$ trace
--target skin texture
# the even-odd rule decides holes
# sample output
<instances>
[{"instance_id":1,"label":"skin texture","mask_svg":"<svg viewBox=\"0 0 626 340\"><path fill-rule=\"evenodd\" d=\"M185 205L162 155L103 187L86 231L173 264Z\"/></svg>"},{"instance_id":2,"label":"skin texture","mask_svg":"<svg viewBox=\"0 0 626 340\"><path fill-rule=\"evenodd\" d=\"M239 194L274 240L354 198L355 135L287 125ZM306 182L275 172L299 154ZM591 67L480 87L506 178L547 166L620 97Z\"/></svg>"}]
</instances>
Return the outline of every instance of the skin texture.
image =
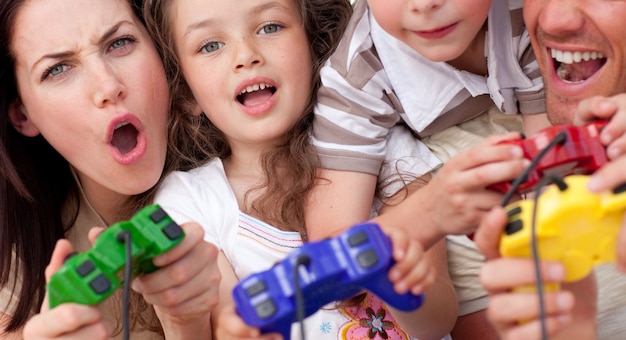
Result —
<instances>
[{"instance_id":1,"label":"skin texture","mask_svg":"<svg viewBox=\"0 0 626 340\"><path fill-rule=\"evenodd\" d=\"M244 3L196 0L192 1L176 1L173 30L182 70L198 104L204 113L226 136L232 148L260 143L272 145L282 143L284 139L284 133L302 116L302 109L308 101L310 89L306 86L295 86L310 83L312 65L306 36L292 1L260 1ZM246 87L265 83L277 88L272 97L255 104L242 104L237 97ZM242 19L233 22L231 12L240 11ZM189 28L191 23L202 23L194 28Z\"/></svg>"},{"instance_id":2,"label":"skin texture","mask_svg":"<svg viewBox=\"0 0 626 340\"><path fill-rule=\"evenodd\" d=\"M391 35L403 42L428 59L436 62L443 61L462 69L467 69L467 66L475 65L477 58L484 58L484 36L485 24L492 0L394 0L390 1L380 0L368 0L368 4L372 14L381 27ZM486 70L481 68L477 74L485 74Z\"/></svg>"},{"instance_id":3,"label":"skin texture","mask_svg":"<svg viewBox=\"0 0 626 340\"><path fill-rule=\"evenodd\" d=\"M19 100L10 107L10 118L17 130L26 136L41 135L75 167L88 201L106 222L114 222L121 202L130 196L145 192L156 184L162 173L166 155L169 96L167 82L159 56L142 23L136 18L126 0L90 1L70 0L63 2L43 0L26 2L17 15L12 46L17 62L15 71L19 90ZM188 339L199 336L204 339L211 336L210 313L217 302L217 287L220 277L216 267L217 248L203 240L203 230L198 224L188 223L182 226L186 234L185 239L170 251L155 258L154 263L161 269L134 280L133 286L155 309L167 337ZM85 339L87 334L94 339L110 337L110 326L103 323L100 309L64 303L51 311L44 302L41 312L25 324L24 339ZM114 128L129 122L139 131L130 150L113 147L111 141ZM60 266L73 247L64 239L58 243L46 273L47 280ZM90 234L92 243L98 232ZM65 13L57 16L49 13Z\"/></svg>"},{"instance_id":4,"label":"skin texture","mask_svg":"<svg viewBox=\"0 0 626 340\"><path fill-rule=\"evenodd\" d=\"M623 92L626 88L626 52L623 47L626 42L622 20L626 10L626 1L576 1L530 0L524 2L524 17L543 76L550 121L555 124L572 122L574 113L582 100L596 95L611 96ZM599 52L606 57L600 64L604 65L587 66L593 70L593 75L587 75L585 81L573 82L565 82L556 75L555 62L550 53L552 49L571 52L580 51ZM612 13L608 17L605 13Z\"/></svg>"},{"instance_id":5,"label":"skin texture","mask_svg":"<svg viewBox=\"0 0 626 340\"><path fill-rule=\"evenodd\" d=\"M125 1L115 1L108 4L77 1L71 5L52 1L27 2L18 16L13 44L17 62L16 73L21 101L15 104L12 119L20 132L28 136L41 134L76 168L80 180L93 206L107 219L107 209L102 209L123 196L142 192L154 185L161 174L165 158L168 109L167 85L160 61L145 29L135 17ZM126 155L130 157L124 161L115 157L110 144L111 127L130 120L140 132L137 141L139 146ZM49 13L66 13L74 19L69 21L66 16L50 16ZM39 25L45 21L47 25Z\"/></svg>"}]
</instances>

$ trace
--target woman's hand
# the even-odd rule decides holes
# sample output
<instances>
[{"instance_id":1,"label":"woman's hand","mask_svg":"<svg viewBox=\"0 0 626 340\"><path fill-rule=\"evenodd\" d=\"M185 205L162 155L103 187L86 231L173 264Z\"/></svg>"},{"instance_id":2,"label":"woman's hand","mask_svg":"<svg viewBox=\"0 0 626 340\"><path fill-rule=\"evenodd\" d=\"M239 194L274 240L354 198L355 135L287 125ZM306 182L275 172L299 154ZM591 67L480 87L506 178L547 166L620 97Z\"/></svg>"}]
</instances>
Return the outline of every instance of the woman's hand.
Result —
<instances>
[{"instance_id":1,"label":"woman's hand","mask_svg":"<svg viewBox=\"0 0 626 340\"><path fill-rule=\"evenodd\" d=\"M25 340L42 339L88 339L93 340L106 339L110 339L110 329L103 320L102 314L98 307L82 305L73 303L67 303L61 304L55 308L49 309L48 295L47 292L40 313L34 316L26 323L23 334ZM73 251L71 244L66 240L59 240L57 243L52 255L51 260L45 271L46 282L48 282L54 273L60 269L68 255Z\"/></svg>"}]
</instances>

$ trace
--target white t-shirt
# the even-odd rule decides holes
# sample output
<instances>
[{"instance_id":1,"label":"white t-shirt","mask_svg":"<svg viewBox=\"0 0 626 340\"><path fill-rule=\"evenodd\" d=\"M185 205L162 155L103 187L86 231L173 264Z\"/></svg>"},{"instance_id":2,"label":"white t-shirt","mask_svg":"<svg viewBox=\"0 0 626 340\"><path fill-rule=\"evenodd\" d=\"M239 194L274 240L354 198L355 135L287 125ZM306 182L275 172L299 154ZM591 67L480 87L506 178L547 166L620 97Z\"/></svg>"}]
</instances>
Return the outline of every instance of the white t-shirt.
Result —
<instances>
[{"instance_id":1,"label":"white t-shirt","mask_svg":"<svg viewBox=\"0 0 626 340\"><path fill-rule=\"evenodd\" d=\"M205 229L205 239L209 242L214 243L228 258L236 275L240 278L244 278L252 274L269 269L273 264L283 259L290 252L303 244L299 233L280 230L240 211L236 199L225 174L221 160L215 159L202 166L187 172L175 172L166 177L156 197L155 201L179 224L191 221L199 223ZM305 320L306 339L367 339L368 332L377 332L386 334L389 339L411 339L400 329L382 301L368 293L366 299L359 305L346 308L337 308L331 303ZM292 339L300 339L299 326L292 327Z\"/></svg>"}]
</instances>

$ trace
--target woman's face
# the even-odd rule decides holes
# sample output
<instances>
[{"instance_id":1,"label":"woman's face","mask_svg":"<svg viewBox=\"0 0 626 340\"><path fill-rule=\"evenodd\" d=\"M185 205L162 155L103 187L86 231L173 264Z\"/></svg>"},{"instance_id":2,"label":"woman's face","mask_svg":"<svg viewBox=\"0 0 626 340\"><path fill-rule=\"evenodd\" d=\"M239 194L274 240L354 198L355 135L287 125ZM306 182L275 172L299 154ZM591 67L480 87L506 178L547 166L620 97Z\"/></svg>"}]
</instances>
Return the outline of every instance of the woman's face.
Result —
<instances>
[{"instance_id":1,"label":"woman's face","mask_svg":"<svg viewBox=\"0 0 626 340\"><path fill-rule=\"evenodd\" d=\"M97 199L116 199L120 194L127 195L142 193L155 185L162 171L166 153L169 94L162 63L143 25L135 16L126 0L39 0L28 1L21 8L16 19L11 49L16 59L16 75L20 100L10 110L11 121L21 133L28 136L41 135L74 166L90 200Z\"/></svg>"}]
</instances>

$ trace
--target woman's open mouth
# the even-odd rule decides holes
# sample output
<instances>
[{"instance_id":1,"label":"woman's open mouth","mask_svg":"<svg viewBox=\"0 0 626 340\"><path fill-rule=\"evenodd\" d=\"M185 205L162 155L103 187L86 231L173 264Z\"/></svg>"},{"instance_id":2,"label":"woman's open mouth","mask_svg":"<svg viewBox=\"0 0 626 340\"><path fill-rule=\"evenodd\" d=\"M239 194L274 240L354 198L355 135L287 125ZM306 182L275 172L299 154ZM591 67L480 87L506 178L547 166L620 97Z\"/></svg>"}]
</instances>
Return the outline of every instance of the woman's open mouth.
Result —
<instances>
[{"instance_id":1,"label":"woman's open mouth","mask_svg":"<svg viewBox=\"0 0 626 340\"><path fill-rule=\"evenodd\" d=\"M134 126L128 122L124 122L117 125L113 132L113 136L111 141L111 145L118 149L122 155L126 154L131 151L136 147L137 143L138 130Z\"/></svg>"},{"instance_id":2,"label":"woman's open mouth","mask_svg":"<svg viewBox=\"0 0 626 340\"><path fill-rule=\"evenodd\" d=\"M128 165L132 164L142 158L146 151L147 147L147 142L143 124L137 117L130 113L126 113L115 117L109 124L107 131L108 138L108 142L112 155L117 162L121 164Z\"/></svg>"}]
</instances>

